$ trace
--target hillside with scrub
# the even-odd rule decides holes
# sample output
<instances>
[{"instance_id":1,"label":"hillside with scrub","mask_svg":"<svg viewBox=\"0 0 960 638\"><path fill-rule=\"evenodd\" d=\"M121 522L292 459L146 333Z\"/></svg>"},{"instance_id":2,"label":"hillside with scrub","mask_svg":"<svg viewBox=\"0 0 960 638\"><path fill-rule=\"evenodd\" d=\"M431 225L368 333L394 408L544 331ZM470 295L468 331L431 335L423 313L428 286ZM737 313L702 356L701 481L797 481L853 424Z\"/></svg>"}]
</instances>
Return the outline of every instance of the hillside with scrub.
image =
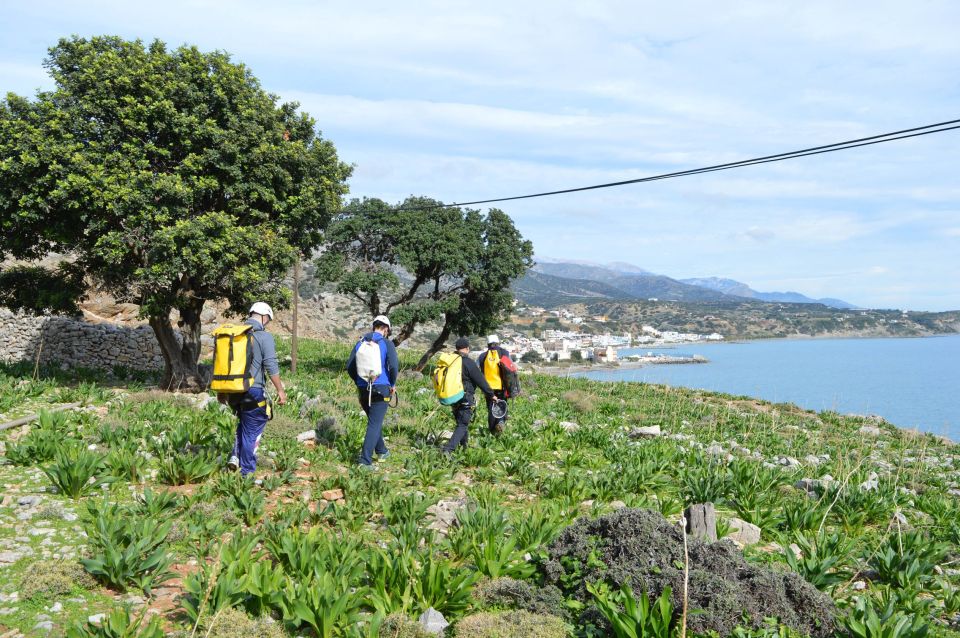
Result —
<instances>
[{"instance_id":1,"label":"hillside with scrub","mask_svg":"<svg viewBox=\"0 0 960 638\"><path fill-rule=\"evenodd\" d=\"M384 432L391 453L369 472L354 465L366 423L344 368L350 345L301 341L298 374L282 369L290 400L266 427L256 484L224 470L236 422L211 396L152 391L150 377L16 366L0 367L0 423L37 412L39 419L0 432L0 635L101 636L428 636L427 630L461 638L495 637L840 636L855 638L917 638L955 635L960 617L960 453L955 444L933 436L901 430L877 418L821 413L741 397L634 383L605 383L527 373L503 435L488 435L482 412L472 426L469 448L448 459L438 450L454 424L449 409L438 405L427 377L409 370L418 357L402 349L398 407L389 411ZM718 542L685 535L681 517L687 505L714 503Z\"/></svg>"}]
</instances>

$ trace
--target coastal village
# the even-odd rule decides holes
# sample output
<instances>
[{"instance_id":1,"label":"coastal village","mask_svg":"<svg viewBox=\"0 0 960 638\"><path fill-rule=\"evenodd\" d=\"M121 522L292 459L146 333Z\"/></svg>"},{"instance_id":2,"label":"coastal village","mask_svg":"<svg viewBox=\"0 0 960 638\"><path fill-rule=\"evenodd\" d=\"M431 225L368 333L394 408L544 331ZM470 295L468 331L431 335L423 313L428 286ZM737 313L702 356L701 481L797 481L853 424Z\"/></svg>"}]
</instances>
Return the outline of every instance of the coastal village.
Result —
<instances>
[{"instance_id":1,"label":"coastal village","mask_svg":"<svg viewBox=\"0 0 960 638\"><path fill-rule=\"evenodd\" d=\"M661 330L649 325L643 325L638 333L586 332L578 329L588 323L601 325L609 322L606 316L578 316L566 308L550 309L533 306L517 306L514 310L514 317L536 320L552 320L562 327L543 329L537 337L530 331L510 329L501 331L504 345L513 355L515 359L531 362L562 362L569 361L602 364L618 363L618 353L620 349L643 346L657 347L678 344L724 341L724 336L717 333L703 334ZM661 355L643 358L653 361L657 359L673 361L678 358ZM692 357L691 361L703 361L703 357Z\"/></svg>"}]
</instances>

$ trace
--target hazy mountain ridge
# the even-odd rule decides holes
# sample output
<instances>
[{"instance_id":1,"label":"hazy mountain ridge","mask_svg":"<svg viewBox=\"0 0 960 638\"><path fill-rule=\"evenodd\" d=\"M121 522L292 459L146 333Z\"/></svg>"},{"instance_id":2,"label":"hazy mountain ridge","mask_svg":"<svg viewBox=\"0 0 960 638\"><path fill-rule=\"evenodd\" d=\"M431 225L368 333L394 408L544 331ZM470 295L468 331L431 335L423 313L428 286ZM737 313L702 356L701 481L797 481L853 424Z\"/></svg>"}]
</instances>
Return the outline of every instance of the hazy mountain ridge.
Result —
<instances>
[{"instance_id":1,"label":"hazy mountain ridge","mask_svg":"<svg viewBox=\"0 0 960 638\"><path fill-rule=\"evenodd\" d=\"M754 290L744 283L732 279L715 277L705 277L703 278L690 278L679 280L684 283L714 290L725 294L749 298L770 302L799 303L819 303L829 307L841 309L857 309L855 305L840 299L832 298L825 298L815 299L794 291L778 292L761 292Z\"/></svg>"},{"instance_id":2,"label":"hazy mountain ridge","mask_svg":"<svg viewBox=\"0 0 960 638\"><path fill-rule=\"evenodd\" d=\"M578 281L579 288L589 288L583 283L589 281L605 284L608 288L592 290L590 295L610 299L632 298L639 300L651 299L686 302L734 302L750 299L761 302L811 304L822 304L828 307L840 309L854 309L858 306L836 298L814 299L797 292L764 292L756 291L746 284L729 278L713 277L691 278L679 280L653 273L637 266L624 262L613 262L605 264L578 260L538 259L531 272L558 278ZM560 298L570 294L569 285L552 280L528 281L526 276L514 286L520 300L540 305L562 303ZM551 299L548 287L551 283L557 287L555 298ZM537 302L526 298L528 292L536 291Z\"/></svg>"}]
</instances>

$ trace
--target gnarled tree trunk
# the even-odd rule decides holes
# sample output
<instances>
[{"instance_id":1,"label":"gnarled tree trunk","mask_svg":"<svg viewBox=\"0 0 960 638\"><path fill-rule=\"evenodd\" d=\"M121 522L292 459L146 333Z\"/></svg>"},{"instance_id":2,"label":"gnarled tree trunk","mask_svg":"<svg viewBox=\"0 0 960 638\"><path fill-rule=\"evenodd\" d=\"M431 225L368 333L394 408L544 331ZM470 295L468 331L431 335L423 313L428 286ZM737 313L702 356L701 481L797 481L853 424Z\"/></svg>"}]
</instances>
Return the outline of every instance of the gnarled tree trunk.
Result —
<instances>
[{"instance_id":1,"label":"gnarled tree trunk","mask_svg":"<svg viewBox=\"0 0 960 638\"><path fill-rule=\"evenodd\" d=\"M445 322L444 326L437 338L434 341L420 359L414 369L419 372L422 371L433 355L440 351L442 349L449 338L451 333L451 329L448 322Z\"/></svg>"},{"instance_id":2,"label":"gnarled tree trunk","mask_svg":"<svg viewBox=\"0 0 960 638\"><path fill-rule=\"evenodd\" d=\"M177 339L176 330L171 323L168 310L160 316L150 316L149 323L157 338L165 363L165 369L160 384L161 388L168 391L203 392L208 384L208 380L199 367L198 362L200 351L201 322L200 317L205 300L194 300L180 311L179 331L182 339Z\"/></svg>"}]
</instances>

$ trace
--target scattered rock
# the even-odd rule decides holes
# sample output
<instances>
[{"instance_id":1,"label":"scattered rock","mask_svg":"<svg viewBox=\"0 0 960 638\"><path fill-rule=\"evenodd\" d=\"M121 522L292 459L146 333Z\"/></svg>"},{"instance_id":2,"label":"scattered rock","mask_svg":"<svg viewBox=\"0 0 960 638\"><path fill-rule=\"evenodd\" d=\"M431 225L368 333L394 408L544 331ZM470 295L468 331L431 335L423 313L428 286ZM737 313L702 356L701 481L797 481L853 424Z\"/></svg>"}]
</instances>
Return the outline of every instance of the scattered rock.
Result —
<instances>
[{"instance_id":1,"label":"scattered rock","mask_svg":"<svg viewBox=\"0 0 960 638\"><path fill-rule=\"evenodd\" d=\"M758 543L761 539L761 531L759 527L735 517L727 518L727 522L731 529L730 533L726 537L740 547Z\"/></svg>"},{"instance_id":2,"label":"scattered rock","mask_svg":"<svg viewBox=\"0 0 960 638\"><path fill-rule=\"evenodd\" d=\"M99 625L106 617L106 613L101 613L93 615L88 617L88 622L92 624Z\"/></svg>"},{"instance_id":3,"label":"scattered rock","mask_svg":"<svg viewBox=\"0 0 960 638\"><path fill-rule=\"evenodd\" d=\"M438 635L442 634L449 624L441 613L430 607L418 619L420 624L425 631L432 634Z\"/></svg>"},{"instance_id":4,"label":"scattered rock","mask_svg":"<svg viewBox=\"0 0 960 638\"><path fill-rule=\"evenodd\" d=\"M871 472L867 480L860 484L861 491L872 491L878 489L879 485L879 475L875 472Z\"/></svg>"},{"instance_id":5,"label":"scattered rock","mask_svg":"<svg viewBox=\"0 0 960 638\"><path fill-rule=\"evenodd\" d=\"M535 430L538 430L543 428L547 423L545 419L537 419L532 423L531 427Z\"/></svg>"},{"instance_id":6,"label":"scattered rock","mask_svg":"<svg viewBox=\"0 0 960 638\"><path fill-rule=\"evenodd\" d=\"M620 500L616 500L614 501L613 501L609 504L612 509L621 509L627 507L627 505L624 501Z\"/></svg>"},{"instance_id":7,"label":"scattered rock","mask_svg":"<svg viewBox=\"0 0 960 638\"><path fill-rule=\"evenodd\" d=\"M798 467L801 465L799 461L793 457L785 456L779 456L777 459L777 463L782 466L791 467Z\"/></svg>"},{"instance_id":8,"label":"scattered rock","mask_svg":"<svg viewBox=\"0 0 960 638\"><path fill-rule=\"evenodd\" d=\"M303 443L307 441L315 441L317 437L317 433L316 430L311 430L305 431L297 435L297 441Z\"/></svg>"},{"instance_id":9,"label":"scattered rock","mask_svg":"<svg viewBox=\"0 0 960 638\"><path fill-rule=\"evenodd\" d=\"M305 458L302 457L297 460L298 464L302 467L309 467L311 463L310 462L310 461Z\"/></svg>"},{"instance_id":10,"label":"scattered rock","mask_svg":"<svg viewBox=\"0 0 960 638\"><path fill-rule=\"evenodd\" d=\"M446 534L450 528L458 525L457 514L460 510L467 506L467 501L463 498L458 499L441 500L427 509L426 514L432 521L427 525L427 529L435 530L442 534Z\"/></svg>"},{"instance_id":11,"label":"scattered rock","mask_svg":"<svg viewBox=\"0 0 960 638\"><path fill-rule=\"evenodd\" d=\"M37 623L33 628L35 631L39 631L48 632L52 631L54 624L51 620L45 620Z\"/></svg>"},{"instance_id":12,"label":"scattered rock","mask_svg":"<svg viewBox=\"0 0 960 638\"><path fill-rule=\"evenodd\" d=\"M855 591L861 591L866 590L867 586L866 582L862 580L859 580L852 583L852 589Z\"/></svg>"},{"instance_id":13,"label":"scattered rock","mask_svg":"<svg viewBox=\"0 0 960 638\"><path fill-rule=\"evenodd\" d=\"M824 461L819 457L811 454L804 457L804 463L809 466L816 467L820 465Z\"/></svg>"},{"instance_id":14,"label":"scattered rock","mask_svg":"<svg viewBox=\"0 0 960 638\"><path fill-rule=\"evenodd\" d=\"M865 426L867 425L861 427L858 431L859 434L867 435L872 436L880 436L882 432L880 428L875 426Z\"/></svg>"},{"instance_id":15,"label":"scattered rock","mask_svg":"<svg viewBox=\"0 0 960 638\"><path fill-rule=\"evenodd\" d=\"M333 501L340 500L344 498L344 493L342 489L332 489L321 492L321 496L322 498L329 501Z\"/></svg>"},{"instance_id":16,"label":"scattered rock","mask_svg":"<svg viewBox=\"0 0 960 638\"><path fill-rule=\"evenodd\" d=\"M561 421L559 425L563 429L567 432L570 433L577 431L580 427L578 423L566 421Z\"/></svg>"},{"instance_id":17,"label":"scattered rock","mask_svg":"<svg viewBox=\"0 0 960 638\"><path fill-rule=\"evenodd\" d=\"M713 443L704 450L706 454L714 456L722 456L726 454L726 451L723 447L716 443Z\"/></svg>"},{"instance_id":18,"label":"scattered rock","mask_svg":"<svg viewBox=\"0 0 960 638\"><path fill-rule=\"evenodd\" d=\"M661 436L661 429L659 425L654 425L652 426L647 426L634 428L629 434L630 438L651 438Z\"/></svg>"},{"instance_id":19,"label":"scattered rock","mask_svg":"<svg viewBox=\"0 0 960 638\"><path fill-rule=\"evenodd\" d=\"M4 552L0 552L0 566L7 565L15 563L25 556L24 552L10 551L6 551Z\"/></svg>"},{"instance_id":20,"label":"scattered rock","mask_svg":"<svg viewBox=\"0 0 960 638\"><path fill-rule=\"evenodd\" d=\"M37 495L31 495L27 496L20 497L18 501L18 505L22 507L32 507L37 505L41 502L42 498Z\"/></svg>"}]
</instances>

